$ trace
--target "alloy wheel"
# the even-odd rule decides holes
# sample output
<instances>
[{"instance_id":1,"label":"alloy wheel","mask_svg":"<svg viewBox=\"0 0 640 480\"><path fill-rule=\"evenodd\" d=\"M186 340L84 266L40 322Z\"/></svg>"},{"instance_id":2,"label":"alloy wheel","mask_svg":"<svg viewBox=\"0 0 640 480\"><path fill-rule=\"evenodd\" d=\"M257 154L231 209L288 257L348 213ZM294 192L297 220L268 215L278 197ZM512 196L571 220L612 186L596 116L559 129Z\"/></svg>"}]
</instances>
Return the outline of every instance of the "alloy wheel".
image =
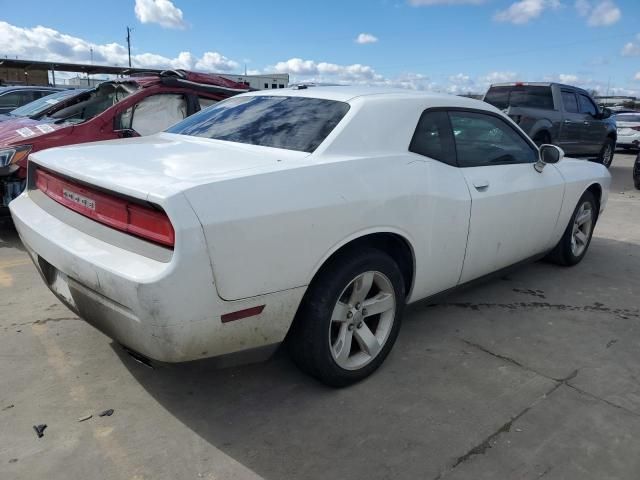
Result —
<instances>
[{"instance_id":1,"label":"alloy wheel","mask_svg":"<svg viewBox=\"0 0 640 480\"><path fill-rule=\"evenodd\" d=\"M572 254L576 257L580 257L584 252L587 247L592 230L593 224L593 212L591 202L583 202L575 216L571 241L571 248Z\"/></svg>"},{"instance_id":2,"label":"alloy wheel","mask_svg":"<svg viewBox=\"0 0 640 480\"><path fill-rule=\"evenodd\" d=\"M356 370L362 368L374 359L384 347L392 329L395 318L396 306L395 292L391 282L382 272L372 271L367 271L354 278L341 293L333 310L329 330L329 343L332 356L337 365L346 370Z\"/></svg>"}]
</instances>

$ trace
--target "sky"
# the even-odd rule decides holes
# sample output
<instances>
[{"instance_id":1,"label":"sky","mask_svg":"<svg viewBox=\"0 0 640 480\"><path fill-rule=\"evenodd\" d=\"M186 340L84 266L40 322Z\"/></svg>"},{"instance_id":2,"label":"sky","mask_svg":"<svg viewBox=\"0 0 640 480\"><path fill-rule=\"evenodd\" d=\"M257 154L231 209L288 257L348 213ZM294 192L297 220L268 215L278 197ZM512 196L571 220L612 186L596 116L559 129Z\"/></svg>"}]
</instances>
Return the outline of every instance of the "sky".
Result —
<instances>
[{"instance_id":1,"label":"sky","mask_svg":"<svg viewBox=\"0 0 640 480\"><path fill-rule=\"evenodd\" d=\"M19 2L0 0L0 57L77 62L90 62L92 49L94 64L127 65L126 26L131 26L133 66L152 68L178 68L225 73L262 73L290 73L292 83L305 81L381 85L455 93L484 93L489 84L504 81L560 81L611 94L640 96L640 0L424 0L262 1L224 2L216 0L111 0L107 2L80 0Z\"/></svg>"}]
</instances>

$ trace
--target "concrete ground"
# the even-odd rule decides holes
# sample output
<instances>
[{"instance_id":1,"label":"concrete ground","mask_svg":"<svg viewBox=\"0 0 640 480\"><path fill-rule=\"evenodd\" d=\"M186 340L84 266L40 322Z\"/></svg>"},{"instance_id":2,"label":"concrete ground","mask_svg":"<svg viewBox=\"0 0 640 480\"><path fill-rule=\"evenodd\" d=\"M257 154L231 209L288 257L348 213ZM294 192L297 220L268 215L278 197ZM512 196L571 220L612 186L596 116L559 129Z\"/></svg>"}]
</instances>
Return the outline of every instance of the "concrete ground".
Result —
<instances>
[{"instance_id":1,"label":"concrete ground","mask_svg":"<svg viewBox=\"0 0 640 480\"><path fill-rule=\"evenodd\" d=\"M398 342L383 367L367 381L343 390L328 389L300 373L283 353L265 363L216 371L208 362L151 369L135 362L116 345L61 306L41 282L8 221L0 227L0 479L254 479L496 479L638 479L640 468L640 314L640 192L633 189L630 155L617 155L611 170L614 181L608 209L599 222L588 255L580 265L567 269L544 263L531 264L503 277L454 295L435 306L420 305L409 309ZM38 439L31 425L48 424L43 438ZM112 416L96 416L105 409L115 409Z\"/></svg>"}]
</instances>

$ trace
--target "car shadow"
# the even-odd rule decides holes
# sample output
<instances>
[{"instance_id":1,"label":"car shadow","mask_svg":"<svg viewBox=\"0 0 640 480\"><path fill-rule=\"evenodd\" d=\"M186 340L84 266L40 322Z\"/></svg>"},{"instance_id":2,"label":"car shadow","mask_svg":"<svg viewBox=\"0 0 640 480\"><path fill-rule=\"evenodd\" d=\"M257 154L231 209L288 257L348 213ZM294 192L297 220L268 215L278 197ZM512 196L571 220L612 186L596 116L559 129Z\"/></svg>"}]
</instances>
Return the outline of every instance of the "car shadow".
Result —
<instances>
[{"instance_id":1,"label":"car shadow","mask_svg":"<svg viewBox=\"0 0 640 480\"><path fill-rule=\"evenodd\" d=\"M381 369L365 381L344 389L331 389L298 371L282 348L267 362L217 370L209 360L152 368L139 364L118 346L112 346L130 372L156 401L203 439L267 479L434 478L506 421L544 395L553 381L479 348L473 343L503 338L508 350L516 337L531 349L521 348L524 363L531 362L566 376L605 348L604 334L593 335L594 346L587 341L574 352L566 348L569 338L593 328L621 328L618 312L625 312L624 322L640 319L631 292L618 291L615 298L602 291L602 282L614 281L623 271L631 283L640 281L639 245L595 237L585 262L571 269L540 262L524 266L509 274L444 298L436 306L423 303L408 307L399 340ZM543 333L551 320L560 328L548 336ZM603 316L606 321L592 322L591 314Z\"/></svg>"}]
</instances>

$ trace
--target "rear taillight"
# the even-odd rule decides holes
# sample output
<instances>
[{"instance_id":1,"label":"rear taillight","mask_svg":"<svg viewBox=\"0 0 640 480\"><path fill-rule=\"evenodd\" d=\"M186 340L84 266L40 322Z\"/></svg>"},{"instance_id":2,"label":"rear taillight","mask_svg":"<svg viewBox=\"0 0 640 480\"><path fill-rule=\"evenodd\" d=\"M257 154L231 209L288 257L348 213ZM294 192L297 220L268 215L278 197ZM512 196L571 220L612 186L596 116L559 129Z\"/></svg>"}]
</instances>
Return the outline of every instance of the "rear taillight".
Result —
<instances>
[{"instance_id":1,"label":"rear taillight","mask_svg":"<svg viewBox=\"0 0 640 480\"><path fill-rule=\"evenodd\" d=\"M135 203L120 197L103 192L77 183L38 168L35 172L35 187L57 202L74 211L110 227L168 247L173 247L175 242L175 233L172 225L166 213L160 210Z\"/></svg>"}]
</instances>

